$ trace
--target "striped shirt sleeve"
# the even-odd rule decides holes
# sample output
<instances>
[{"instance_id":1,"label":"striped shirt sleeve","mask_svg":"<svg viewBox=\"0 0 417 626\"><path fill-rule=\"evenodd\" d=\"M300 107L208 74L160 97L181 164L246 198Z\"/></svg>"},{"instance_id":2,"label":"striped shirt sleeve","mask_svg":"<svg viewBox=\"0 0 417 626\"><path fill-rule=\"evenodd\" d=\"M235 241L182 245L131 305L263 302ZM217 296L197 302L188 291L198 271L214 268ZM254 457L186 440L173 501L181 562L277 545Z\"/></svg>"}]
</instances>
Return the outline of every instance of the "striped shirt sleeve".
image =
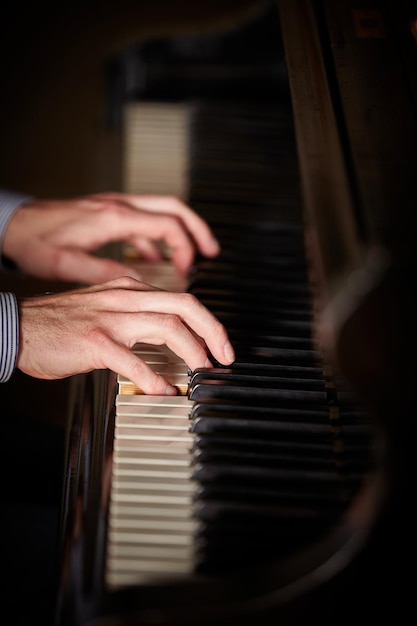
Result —
<instances>
[{"instance_id":1,"label":"striped shirt sleeve","mask_svg":"<svg viewBox=\"0 0 417 626\"><path fill-rule=\"evenodd\" d=\"M18 307L16 297L13 293L4 292L0 294L0 383L7 382L15 370L18 351L19 332Z\"/></svg>"},{"instance_id":2,"label":"striped shirt sleeve","mask_svg":"<svg viewBox=\"0 0 417 626\"><path fill-rule=\"evenodd\" d=\"M30 196L2 189L0 189L0 270L6 270L3 257L1 255L4 234L11 218L18 208L25 202L32 198Z\"/></svg>"},{"instance_id":3,"label":"striped shirt sleeve","mask_svg":"<svg viewBox=\"0 0 417 626\"><path fill-rule=\"evenodd\" d=\"M14 294L8 292L0 293L0 383L7 382L10 378L15 370L18 351L19 329L18 307L16 297ZM11 218L17 209L25 202L31 198L29 196L6 190L0 189L0 270L6 269L1 253L4 234Z\"/></svg>"}]
</instances>

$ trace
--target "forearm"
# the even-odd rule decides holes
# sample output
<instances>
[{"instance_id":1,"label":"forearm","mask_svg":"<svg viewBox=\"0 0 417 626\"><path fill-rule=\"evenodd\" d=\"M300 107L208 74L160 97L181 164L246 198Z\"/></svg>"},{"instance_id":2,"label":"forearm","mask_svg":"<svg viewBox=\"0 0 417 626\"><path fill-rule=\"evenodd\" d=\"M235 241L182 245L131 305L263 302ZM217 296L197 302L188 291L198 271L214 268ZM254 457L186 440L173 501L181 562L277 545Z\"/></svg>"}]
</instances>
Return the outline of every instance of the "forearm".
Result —
<instances>
[{"instance_id":1,"label":"forearm","mask_svg":"<svg viewBox=\"0 0 417 626\"><path fill-rule=\"evenodd\" d=\"M0 383L6 382L11 376L15 369L18 351L19 333L19 322L17 301L15 295L8 292L0 293Z\"/></svg>"}]
</instances>

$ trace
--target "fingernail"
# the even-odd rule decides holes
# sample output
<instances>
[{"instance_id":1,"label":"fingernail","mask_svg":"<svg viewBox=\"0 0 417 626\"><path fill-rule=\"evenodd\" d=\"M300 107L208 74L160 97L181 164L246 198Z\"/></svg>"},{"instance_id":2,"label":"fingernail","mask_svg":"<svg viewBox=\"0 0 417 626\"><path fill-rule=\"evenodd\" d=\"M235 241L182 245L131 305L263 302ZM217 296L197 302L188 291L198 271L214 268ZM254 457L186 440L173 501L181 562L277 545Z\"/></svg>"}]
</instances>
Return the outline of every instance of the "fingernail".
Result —
<instances>
[{"instance_id":1,"label":"fingernail","mask_svg":"<svg viewBox=\"0 0 417 626\"><path fill-rule=\"evenodd\" d=\"M226 358L227 361L231 363L235 360L235 353L233 348L230 342L228 341L227 341L224 346L224 354Z\"/></svg>"},{"instance_id":2,"label":"fingernail","mask_svg":"<svg viewBox=\"0 0 417 626\"><path fill-rule=\"evenodd\" d=\"M218 252L220 252L221 248L219 241L215 238L213 238L213 242L217 248Z\"/></svg>"},{"instance_id":3,"label":"fingernail","mask_svg":"<svg viewBox=\"0 0 417 626\"><path fill-rule=\"evenodd\" d=\"M167 385L165 394L171 396L177 395L177 390L174 386L168 385Z\"/></svg>"}]
</instances>

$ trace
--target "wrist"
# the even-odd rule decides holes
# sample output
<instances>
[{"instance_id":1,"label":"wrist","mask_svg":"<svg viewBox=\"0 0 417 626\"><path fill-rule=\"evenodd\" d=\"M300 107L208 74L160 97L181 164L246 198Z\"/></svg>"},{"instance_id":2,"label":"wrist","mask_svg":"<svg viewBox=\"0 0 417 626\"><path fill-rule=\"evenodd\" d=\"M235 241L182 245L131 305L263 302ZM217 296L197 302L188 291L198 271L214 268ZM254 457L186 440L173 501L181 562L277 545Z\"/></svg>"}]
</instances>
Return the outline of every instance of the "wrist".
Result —
<instances>
[{"instance_id":1,"label":"wrist","mask_svg":"<svg viewBox=\"0 0 417 626\"><path fill-rule=\"evenodd\" d=\"M8 271L16 270L17 266L9 253L9 248L8 244L9 238L8 234L10 223L18 210L31 199L31 197L23 194L5 190L0 190L0 269ZM7 242L6 239L6 233L7 235Z\"/></svg>"}]
</instances>

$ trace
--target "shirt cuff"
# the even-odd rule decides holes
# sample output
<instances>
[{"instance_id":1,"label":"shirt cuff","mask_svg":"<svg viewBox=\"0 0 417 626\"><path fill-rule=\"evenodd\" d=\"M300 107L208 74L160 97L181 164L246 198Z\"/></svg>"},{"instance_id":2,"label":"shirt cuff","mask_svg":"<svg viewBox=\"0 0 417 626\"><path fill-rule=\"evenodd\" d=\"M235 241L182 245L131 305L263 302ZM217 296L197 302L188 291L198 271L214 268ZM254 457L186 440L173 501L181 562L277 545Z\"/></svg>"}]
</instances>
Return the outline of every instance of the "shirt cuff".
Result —
<instances>
[{"instance_id":1,"label":"shirt cuff","mask_svg":"<svg viewBox=\"0 0 417 626\"><path fill-rule=\"evenodd\" d=\"M1 189L0 192L0 270L9 269L1 253L2 249L4 235L10 220L19 207L32 198L30 196L6 190Z\"/></svg>"},{"instance_id":2,"label":"shirt cuff","mask_svg":"<svg viewBox=\"0 0 417 626\"><path fill-rule=\"evenodd\" d=\"M15 295L8 292L0 293L0 383L7 382L12 375L16 367L19 339L19 320L17 300Z\"/></svg>"}]
</instances>

